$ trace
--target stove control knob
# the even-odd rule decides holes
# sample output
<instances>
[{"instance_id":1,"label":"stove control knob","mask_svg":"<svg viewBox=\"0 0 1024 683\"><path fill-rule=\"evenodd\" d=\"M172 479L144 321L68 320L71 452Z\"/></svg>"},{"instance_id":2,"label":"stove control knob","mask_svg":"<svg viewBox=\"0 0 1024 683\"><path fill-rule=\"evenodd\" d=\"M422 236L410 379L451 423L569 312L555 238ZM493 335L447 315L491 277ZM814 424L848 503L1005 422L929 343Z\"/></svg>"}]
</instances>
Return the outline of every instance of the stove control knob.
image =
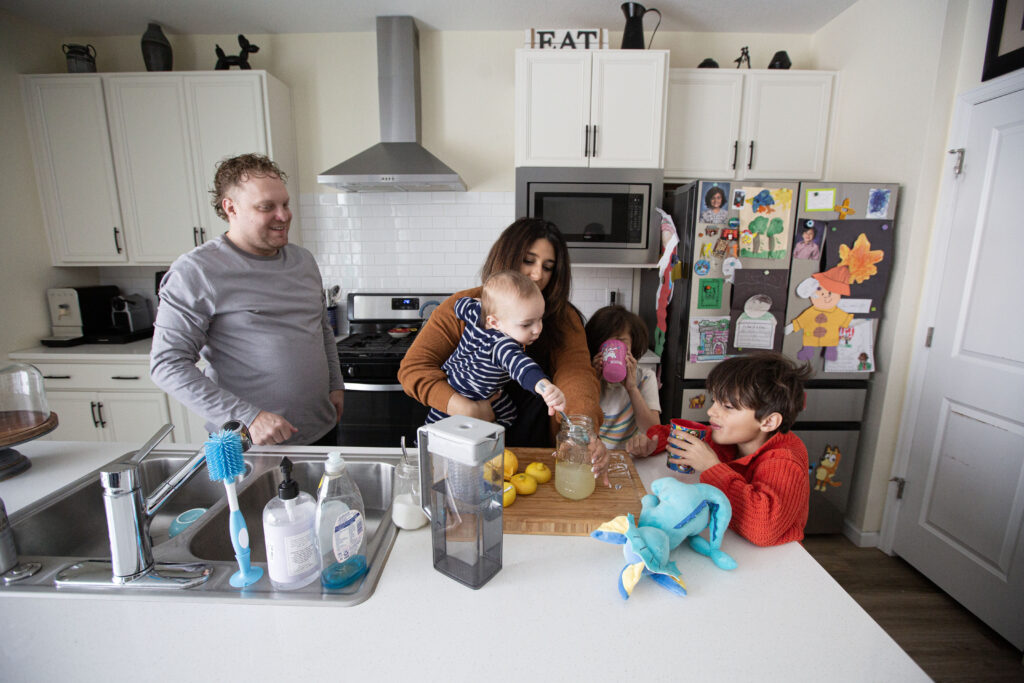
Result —
<instances>
[{"instance_id":1,"label":"stove control knob","mask_svg":"<svg viewBox=\"0 0 1024 683\"><path fill-rule=\"evenodd\" d=\"M350 366L345 368L345 374L350 377L354 377L356 373L355 368L356 367Z\"/></svg>"}]
</instances>

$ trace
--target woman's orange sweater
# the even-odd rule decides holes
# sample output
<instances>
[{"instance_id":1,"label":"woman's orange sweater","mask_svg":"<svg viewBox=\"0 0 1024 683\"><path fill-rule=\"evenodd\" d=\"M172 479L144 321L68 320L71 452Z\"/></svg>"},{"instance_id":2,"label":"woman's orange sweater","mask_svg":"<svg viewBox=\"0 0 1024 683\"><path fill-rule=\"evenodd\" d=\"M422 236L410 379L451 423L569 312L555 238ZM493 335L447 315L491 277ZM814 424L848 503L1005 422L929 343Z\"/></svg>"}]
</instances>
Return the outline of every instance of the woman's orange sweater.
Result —
<instances>
[{"instance_id":1,"label":"woman's orange sweater","mask_svg":"<svg viewBox=\"0 0 1024 683\"><path fill-rule=\"evenodd\" d=\"M453 304L461 297L480 298L481 287L454 293L434 310L402 360L398 377L406 393L420 402L443 412L447 411L448 402L455 391L449 384L445 372L440 368L455 349L463 332L465 323L457 318ZM603 416L599 405L600 383L592 366L582 321L574 314L568 314L562 321L563 340L561 346L551 350L550 367L545 368L554 383L566 396L566 413L588 415L594 420L595 428L601 424ZM559 420L551 418L552 435L558 431Z\"/></svg>"}]
</instances>

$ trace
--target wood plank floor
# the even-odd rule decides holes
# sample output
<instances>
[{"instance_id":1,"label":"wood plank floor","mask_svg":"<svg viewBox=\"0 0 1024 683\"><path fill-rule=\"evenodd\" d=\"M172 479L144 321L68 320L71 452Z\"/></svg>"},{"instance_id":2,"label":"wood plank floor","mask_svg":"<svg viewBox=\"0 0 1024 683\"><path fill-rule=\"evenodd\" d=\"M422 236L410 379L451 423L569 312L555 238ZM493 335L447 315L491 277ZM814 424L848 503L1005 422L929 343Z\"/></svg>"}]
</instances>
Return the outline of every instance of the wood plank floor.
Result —
<instances>
[{"instance_id":1,"label":"wood plank floor","mask_svg":"<svg viewBox=\"0 0 1024 683\"><path fill-rule=\"evenodd\" d=\"M1020 652L903 560L886 554L875 548L859 548L842 535L808 536L803 543L805 548L854 599L911 657L934 681L1024 681L1024 667Z\"/></svg>"}]
</instances>

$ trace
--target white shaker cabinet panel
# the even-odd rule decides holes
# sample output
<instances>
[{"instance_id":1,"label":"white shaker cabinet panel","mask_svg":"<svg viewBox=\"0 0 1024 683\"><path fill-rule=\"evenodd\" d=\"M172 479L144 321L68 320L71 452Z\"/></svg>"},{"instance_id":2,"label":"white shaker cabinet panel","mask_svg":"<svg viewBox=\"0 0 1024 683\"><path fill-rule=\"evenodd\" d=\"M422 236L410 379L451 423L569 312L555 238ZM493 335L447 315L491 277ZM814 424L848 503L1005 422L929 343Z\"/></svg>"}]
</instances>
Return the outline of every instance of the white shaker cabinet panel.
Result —
<instances>
[{"instance_id":1,"label":"white shaker cabinet panel","mask_svg":"<svg viewBox=\"0 0 1024 683\"><path fill-rule=\"evenodd\" d=\"M171 422L167 397L161 392L118 393L114 392L99 392L98 397L99 409L104 425L106 440L134 443L145 443L160 426Z\"/></svg>"},{"instance_id":2,"label":"white shaker cabinet panel","mask_svg":"<svg viewBox=\"0 0 1024 683\"><path fill-rule=\"evenodd\" d=\"M789 71L782 73L761 74L749 78L746 93L744 131L747 147L746 177L773 179L819 179L823 174L834 75L830 73Z\"/></svg>"},{"instance_id":3,"label":"white shaker cabinet panel","mask_svg":"<svg viewBox=\"0 0 1024 683\"><path fill-rule=\"evenodd\" d=\"M47 391L46 397L51 411L58 415L58 427L42 438L47 440L70 441L99 441L103 440L96 413L96 394L91 392L69 391Z\"/></svg>"},{"instance_id":4,"label":"white shaker cabinet panel","mask_svg":"<svg viewBox=\"0 0 1024 683\"><path fill-rule=\"evenodd\" d=\"M89 263L94 264L127 262L122 220L110 144L102 86L99 75L29 77L23 80L23 92L37 181L53 264Z\"/></svg>"},{"instance_id":5,"label":"white shaker cabinet panel","mask_svg":"<svg viewBox=\"0 0 1024 683\"><path fill-rule=\"evenodd\" d=\"M117 170L119 191L127 228L130 252L134 263L167 264L196 245L198 210L194 190L196 183L188 141L189 136L184 94L184 82L181 77L149 76L117 76L105 80L112 143Z\"/></svg>"},{"instance_id":6,"label":"white shaker cabinet panel","mask_svg":"<svg viewBox=\"0 0 1024 683\"><path fill-rule=\"evenodd\" d=\"M665 177L714 178L734 178L739 161L739 131L743 93L743 76L740 72L710 73L706 70L672 69L669 83L665 154Z\"/></svg>"},{"instance_id":7,"label":"white shaker cabinet panel","mask_svg":"<svg viewBox=\"0 0 1024 683\"><path fill-rule=\"evenodd\" d=\"M665 123L665 96L668 54L660 51L625 50L621 51L596 51L593 55L590 167L661 168L663 156L663 134Z\"/></svg>"},{"instance_id":8,"label":"white shaker cabinet panel","mask_svg":"<svg viewBox=\"0 0 1024 683\"><path fill-rule=\"evenodd\" d=\"M186 82L191 148L193 152L194 176L197 182L195 189L199 212L200 241L206 241L226 230L227 225L216 213L209 194L217 164L224 159L246 153L269 154L267 123L264 113L264 90L260 74L216 75L192 75Z\"/></svg>"},{"instance_id":9,"label":"white shaker cabinet panel","mask_svg":"<svg viewBox=\"0 0 1024 683\"><path fill-rule=\"evenodd\" d=\"M668 51L612 50L539 50L521 49L516 52L515 99L516 120L515 166L554 166L658 168L662 165L665 116L665 96L668 60Z\"/></svg>"},{"instance_id":10,"label":"white shaker cabinet panel","mask_svg":"<svg viewBox=\"0 0 1024 683\"><path fill-rule=\"evenodd\" d=\"M516 115L516 137L515 166L588 166L590 105L591 99L591 60L588 52L567 50L547 52L528 50L517 50L516 57L515 99Z\"/></svg>"},{"instance_id":11,"label":"white shaker cabinet panel","mask_svg":"<svg viewBox=\"0 0 1024 683\"><path fill-rule=\"evenodd\" d=\"M675 179L711 178L730 179L820 179L824 174L835 73L819 71L674 69L670 71L665 160L665 177Z\"/></svg>"}]
</instances>

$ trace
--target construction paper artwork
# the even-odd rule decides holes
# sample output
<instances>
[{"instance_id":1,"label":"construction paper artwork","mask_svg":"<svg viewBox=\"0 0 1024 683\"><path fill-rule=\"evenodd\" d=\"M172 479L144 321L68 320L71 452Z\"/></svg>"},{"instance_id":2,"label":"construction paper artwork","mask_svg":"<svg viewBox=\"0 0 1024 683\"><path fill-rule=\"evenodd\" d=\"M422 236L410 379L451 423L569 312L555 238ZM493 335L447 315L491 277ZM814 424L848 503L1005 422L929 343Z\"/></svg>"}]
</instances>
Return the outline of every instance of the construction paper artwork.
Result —
<instances>
[{"instance_id":1,"label":"construction paper artwork","mask_svg":"<svg viewBox=\"0 0 1024 683\"><path fill-rule=\"evenodd\" d=\"M869 219L884 219L888 217L891 193L890 189L879 189L873 188L869 190L868 205L865 217Z\"/></svg>"},{"instance_id":2,"label":"construction paper artwork","mask_svg":"<svg viewBox=\"0 0 1024 683\"><path fill-rule=\"evenodd\" d=\"M874 336L873 332L874 320L867 318L854 318L848 327L839 328L839 342L836 348L836 358L831 360L826 357L824 372L858 372L867 373L872 372L876 369L873 348Z\"/></svg>"},{"instance_id":3,"label":"construction paper artwork","mask_svg":"<svg viewBox=\"0 0 1024 683\"><path fill-rule=\"evenodd\" d=\"M777 259L787 258L788 250L788 226L785 219L792 197L792 190L785 188L774 189L764 188L743 188L747 198L740 213L740 223L742 230L739 241L739 256L748 258Z\"/></svg>"},{"instance_id":4,"label":"construction paper artwork","mask_svg":"<svg viewBox=\"0 0 1024 683\"><path fill-rule=\"evenodd\" d=\"M697 309L720 309L722 306L722 296L724 285L724 279L720 278L700 278L698 285L698 298Z\"/></svg>"},{"instance_id":5,"label":"construction paper artwork","mask_svg":"<svg viewBox=\"0 0 1024 683\"><path fill-rule=\"evenodd\" d=\"M850 205L850 200L848 197L844 199L842 203L833 207L833 210L839 213L839 220L846 220L849 215L858 213Z\"/></svg>"},{"instance_id":6,"label":"construction paper artwork","mask_svg":"<svg viewBox=\"0 0 1024 683\"><path fill-rule=\"evenodd\" d=\"M727 351L730 322L730 316L714 317L694 318L690 320L689 339L690 363L723 361L727 356Z\"/></svg>"},{"instance_id":7,"label":"construction paper artwork","mask_svg":"<svg viewBox=\"0 0 1024 683\"><path fill-rule=\"evenodd\" d=\"M804 212L832 212L834 209L836 188L822 188L820 189L808 189L805 194Z\"/></svg>"},{"instance_id":8,"label":"construction paper artwork","mask_svg":"<svg viewBox=\"0 0 1024 683\"><path fill-rule=\"evenodd\" d=\"M770 310L773 304L771 297L765 294L757 294L747 299L744 305L743 312L737 319L734 341L734 347L745 349L772 349L774 345L775 334L777 320Z\"/></svg>"}]
</instances>

